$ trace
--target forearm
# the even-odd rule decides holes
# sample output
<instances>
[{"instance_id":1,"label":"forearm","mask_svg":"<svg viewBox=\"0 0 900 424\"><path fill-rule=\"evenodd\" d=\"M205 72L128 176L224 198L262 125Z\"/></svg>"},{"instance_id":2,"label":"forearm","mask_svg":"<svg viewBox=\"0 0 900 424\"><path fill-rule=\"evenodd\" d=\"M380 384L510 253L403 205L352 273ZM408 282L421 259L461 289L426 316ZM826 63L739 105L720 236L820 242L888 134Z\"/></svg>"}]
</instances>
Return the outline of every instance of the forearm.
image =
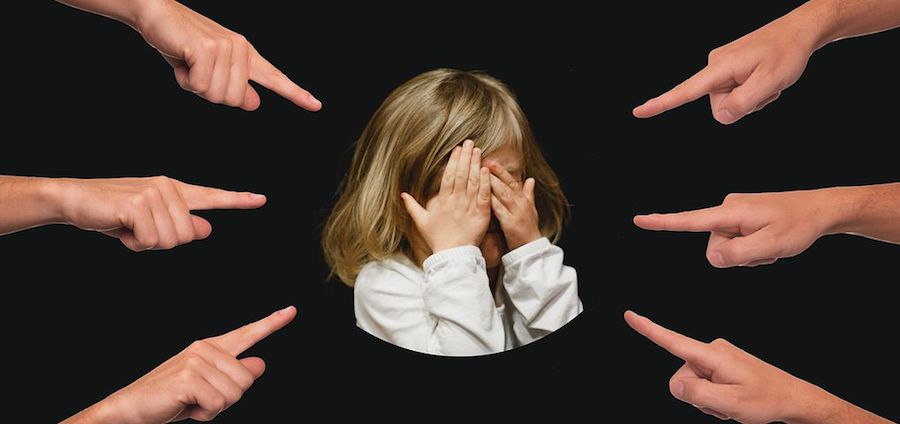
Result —
<instances>
[{"instance_id":1,"label":"forearm","mask_svg":"<svg viewBox=\"0 0 900 424\"><path fill-rule=\"evenodd\" d=\"M445 355L461 355L465 356L501 352L505 347L505 335L502 320L496 309L484 265L484 260L478 248L471 246L466 246L439 251L424 261L424 269L426 273L423 299L427 313L434 321L428 344L428 352Z\"/></svg>"},{"instance_id":2,"label":"forearm","mask_svg":"<svg viewBox=\"0 0 900 424\"><path fill-rule=\"evenodd\" d=\"M900 183L889 183L876 185L853 187L840 187L825 189L834 204L833 211L835 216L827 233L842 233L853 234L892 243L900 244Z\"/></svg>"},{"instance_id":3,"label":"forearm","mask_svg":"<svg viewBox=\"0 0 900 424\"><path fill-rule=\"evenodd\" d=\"M535 334L545 334L555 331L576 317L582 310L582 305L578 296L577 275L576 270L563 264L564 254L560 248L551 244L546 238L541 238L508 253L503 257L504 275L504 288L514 308L526 327Z\"/></svg>"},{"instance_id":4,"label":"forearm","mask_svg":"<svg viewBox=\"0 0 900 424\"><path fill-rule=\"evenodd\" d=\"M900 1L894 0L811 0L794 10L791 14L798 15L810 25L809 30L814 32L817 36L816 49L838 40L888 30L900 26Z\"/></svg>"},{"instance_id":5,"label":"forearm","mask_svg":"<svg viewBox=\"0 0 900 424\"><path fill-rule=\"evenodd\" d=\"M58 205L54 179L33 177L0 176L0 235L38 226L63 222L62 214Z\"/></svg>"},{"instance_id":6,"label":"forearm","mask_svg":"<svg viewBox=\"0 0 900 424\"><path fill-rule=\"evenodd\" d=\"M800 380L802 385L799 398L795 400L790 411L783 421L789 424L836 424L845 423L868 424L878 424L891 423L893 422L863 409L832 394L819 387Z\"/></svg>"},{"instance_id":7,"label":"forearm","mask_svg":"<svg viewBox=\"0 0 900 424\"><path fill-rule=\"evenodd\" d=\"M59 2L86 11L114 19L133 27L136 27L142 13L152 4L171 0L56 0Z\"/></svg>"}]
</instances>

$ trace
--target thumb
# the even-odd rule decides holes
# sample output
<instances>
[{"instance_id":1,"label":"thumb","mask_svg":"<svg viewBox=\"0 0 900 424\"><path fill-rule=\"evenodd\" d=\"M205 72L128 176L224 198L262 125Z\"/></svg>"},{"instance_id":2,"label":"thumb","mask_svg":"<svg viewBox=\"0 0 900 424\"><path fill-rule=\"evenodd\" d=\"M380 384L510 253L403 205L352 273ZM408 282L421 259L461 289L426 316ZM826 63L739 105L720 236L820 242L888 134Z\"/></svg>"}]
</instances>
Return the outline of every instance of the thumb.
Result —
<instances>
[{"instance_id":1,"label":"thumb","mask_svg":"<svg viewBox=\"0 0 900 424\"><path fill-rule=\"evenodd\" d=\"M762 104L780 91L779 81L769 72L756 69L745 82L733 90L723 98L714 113L716 121L727 125L735 122L755 110Z\"/></svg>"},{"instance_id":2,"label":"thumb","mask_svg":"<svg viewBox=\"0 0 900 424\"><path fill-rule=\"evenodd\" d=\"M201 240L206 239L210 235L212 231L212 227L208 220L201 217L195 215L191 215L192 221L193 226L195 231L195 240Z\"/></svg>"},{"instance_id":3,"label":"thumb","mask_svg":"<svg viewBox=\"0 0 900 424\"><path fill-rule=\"evenodd\" d=\"M401 195L405 208L413 220L413 221L417 223L424 218L427 212L412 196L404 192Z\"/></svg>"},{"instance_id":4,"label":"thumb","mask_svg":"<svg viewBox=\"0 0 900 424\"><path fill-rule=\"evenodd\" d=\"M670 381L670 390L673 396L678 399L702 409L711 409L721 413L728 414L728 411L733 410L733 405L728 404L728 399L734 399L736 394L730 393L734 386L717 384L703 378L691 377L685 377Z\"/></svg>"},{"instance_id":5,"label":"thumb","mask_svg":"<svg viewBox=\"0 0 900 424\"><path fill-rule=\"evenodd\" d=\"M239 360L244 367L250 371L254 379L258 379L264 372L266 368L266 364L261 358L257 357L246 357Z\"/></svg>"},{"instance_id":6,"label":"thumb","mask_svg":"<svg viewBox=\"0 0 900 424\"><path fill-rule=\"evenodd\" d=\"M745 265L755 261L776 259L783 256L782 248L778 243L776 238L772 237L766 229L762 229L749 235L735 238L728 240L720 244L713 249L709 257L711 264L719 268L739 266Z\"/></svg>"},{"instance_id":7,"label":"thumb","mask_svg":"<svg viewBox=\"0 0 900 424\"><path fill-rule=\"evenodd\" d=\"M524 183L523 186L524 193L527 199L533 202L535 201L534 192L536 183L534 178L529 177Z\"/></svg>"}]
</instances>

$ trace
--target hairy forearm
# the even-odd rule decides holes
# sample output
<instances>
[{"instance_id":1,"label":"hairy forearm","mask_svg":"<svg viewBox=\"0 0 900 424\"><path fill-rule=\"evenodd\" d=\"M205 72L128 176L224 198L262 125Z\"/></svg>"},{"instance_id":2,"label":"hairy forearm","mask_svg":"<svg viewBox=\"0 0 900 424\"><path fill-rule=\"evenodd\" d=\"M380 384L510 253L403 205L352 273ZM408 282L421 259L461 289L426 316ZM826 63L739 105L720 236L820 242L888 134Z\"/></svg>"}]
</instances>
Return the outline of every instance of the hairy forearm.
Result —
<instances>
[{"instance_id":1,"label":"hairy forearm","mask_svg":"<svg viewBox=\"0 0 900 424\"><path fill-rule=\"evenodd\" d=\"M816 34L816 49L838 40L888 30L900 26L900 1L894 0L811 0L794 10L791 14L801 16L803 21L807 22L810 30Z\"/></svg>"},{"instance_id":2,"label":"hairy forearm","mask_svg":"<svg viewBox=\"0 0 900 424\"><path fill-rule=\"evenodd\" d=\"M844 423L867 424L878 424L893 423L888 420L850 403L834 395L819 387L800 380L803 386L800 390L800 395L793 402L791 410L783 421L789 424L839 424Z\"/></svg>"},{"instance_id":3,"label":"hairy forearm","mask_svg":"<svg viewBox=\"0 0 900 424\"><path fill-rule=\"evenodd\" d=\"M854 187L840 187L825 189L833 205L832 210L834 214L828 233L845 233L858 235L892 243L900 244L900 183L883 184Z\"/></svg>"},{"instance_id":4,"label":"hairy forearm","mask_svg":"<svg viewBox=\"0 0 900 424\"><path fill-rule=\"evenodd\" d=\"M0 235L38 226L62 222L62 216L55 200L53 179L33 177L0 176Z\"/></svg>"},{"instance_id":5,"label":"hairy forearm","mask_svg":"<svg viewBox=\"0 0 900 424\"><path fill-rule=\"evenodd\" d=\"M120 21L134 27L136 27L141 14L150 4L169 0L56 0L59 2L76 8L107 17Z\"/></svg>"}]
</instances>

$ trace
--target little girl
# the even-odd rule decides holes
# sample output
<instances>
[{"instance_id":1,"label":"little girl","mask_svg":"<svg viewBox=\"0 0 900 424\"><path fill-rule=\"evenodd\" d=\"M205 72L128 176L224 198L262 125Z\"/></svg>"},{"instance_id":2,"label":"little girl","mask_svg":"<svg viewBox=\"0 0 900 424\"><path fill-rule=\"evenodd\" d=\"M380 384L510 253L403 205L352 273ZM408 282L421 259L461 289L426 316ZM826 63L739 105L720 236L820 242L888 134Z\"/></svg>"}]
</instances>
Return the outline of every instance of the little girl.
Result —
<instances>
[{"instance_id":1,"label":"little girl","mask_svg":"<svg viewBox=\"0 0 900 424\"><path fill-rule=\"evenodd\" d=\"M575 270L563 264L563 251L549 241L558 239L568 205L557 178L541 154L522 110L505 84L483 73L441 69L419 75L394 90L378 109L357 141L352 165L342 184L339 198L324 227L323 248L333 274L354 288L356 324L371 334L399 346L416 351L442 355L474 355L498 352L524 345L560 328L582 311Z\"/></svg>"}]
</instances>

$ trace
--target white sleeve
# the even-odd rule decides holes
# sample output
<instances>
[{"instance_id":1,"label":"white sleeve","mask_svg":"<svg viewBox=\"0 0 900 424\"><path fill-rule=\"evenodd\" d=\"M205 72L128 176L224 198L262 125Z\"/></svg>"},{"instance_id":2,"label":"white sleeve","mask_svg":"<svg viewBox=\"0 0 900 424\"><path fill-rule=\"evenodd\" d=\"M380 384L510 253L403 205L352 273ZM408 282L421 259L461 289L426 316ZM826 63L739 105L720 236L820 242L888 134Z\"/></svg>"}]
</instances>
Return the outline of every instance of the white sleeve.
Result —
<instances>
[{"instance_id":1,"label":"white sleeve","mask_svg":"<svg viewBox=\"0 0 900 424\"><path fill-rule=\"evenodd\" d=\"M517 345L524 345L558 329L577 316L584 309L578 295L576 269L564 265L562 249L554 245L546 238L541 238L520 247L503 256L504 273L503 278L504 289L511 303L514 325L516 336Z\"/></svg>"},{"instance_id":2,"label":"white sleeve","mask_svg":"<svg viewBox=\"0 0 900 424\"><path fill-rule=\"evenodd\" d=\"M424 285L396 271L361 273L354 288L357 320L358 326L376 336L404 348L433 354L458 356L477 355L503 351L505 346L504 327L490 291L484 260L479 249L473 245L438 251L424 262Z\"/></svg>"}]
</instances>

